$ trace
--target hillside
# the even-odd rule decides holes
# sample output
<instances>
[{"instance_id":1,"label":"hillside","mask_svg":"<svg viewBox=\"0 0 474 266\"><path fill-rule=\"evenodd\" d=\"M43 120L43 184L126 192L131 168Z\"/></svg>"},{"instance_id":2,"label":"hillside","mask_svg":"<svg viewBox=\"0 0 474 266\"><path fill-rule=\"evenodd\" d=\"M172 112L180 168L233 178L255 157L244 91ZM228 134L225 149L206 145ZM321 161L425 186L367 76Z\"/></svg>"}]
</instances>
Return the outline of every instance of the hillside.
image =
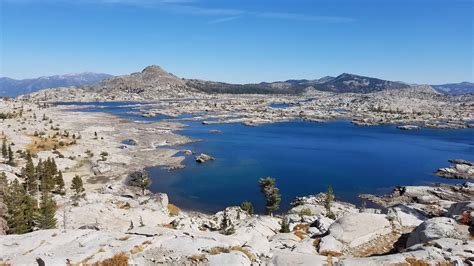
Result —
<instances>
[{"instance_id":1,"label":"hillside","mask_svg":"<svg viewBox=\"0 0 474 266\"><path fill-rule=\"evenodd\" d=\"M474 83L468 82L462 82L460 83L454 83L438 85L432 85L433 88L442 93L452 95L473 94L474 92Z\"/></svg>"},{"instance_id":2,"label":"hillside","mask_svg":"<svg viewBox=\"0 0 474 266\"><path fill-rule=\"evenodd\" d=\"M0 78L0 96L6 96L15 97L19 95L35 92L43 89L61 87L77 86L91 84L113 77L113 76L108 74L85 72L86 73L73 74L46 76L30 79L24 79L18 80L5 77Z\"/></svg>"},{"instance_id":3,"label":"hillside","mask_svg":"<svg viewBox=\"0 0 474 266\"><path fill-rule=\"evenodd\" d=\"M310 80L290 80L279 82L264 82L256 84L231 84L227 83L198 80L187 80L187 84L190 86L207 93L224 93L241 94L245 93L252 94L299 94L310 88L312 88L323 91L327 91L343 93L347 92L360 93L367 93L385 90L409 88L409 85L399 82L395 82L373 78L344 73L336 77L324 77L320 79Z\"/></svg>"}]
</instances>

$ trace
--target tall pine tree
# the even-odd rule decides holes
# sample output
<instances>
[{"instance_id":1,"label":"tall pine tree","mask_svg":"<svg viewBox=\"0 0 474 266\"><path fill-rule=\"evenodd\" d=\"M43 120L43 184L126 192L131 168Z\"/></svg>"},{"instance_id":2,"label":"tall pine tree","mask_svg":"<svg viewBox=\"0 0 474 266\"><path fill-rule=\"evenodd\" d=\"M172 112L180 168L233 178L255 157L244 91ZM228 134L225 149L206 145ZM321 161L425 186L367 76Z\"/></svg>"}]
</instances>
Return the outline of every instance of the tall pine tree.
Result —
<instances>
[{"instance_id":1,"label":"tall pine tree","mask_svg":"<svg viewBox=\"0 0 474 266\"><path fill-rule=\"evenodd\" d=\"M21 234L25 233L30 232L34 229L34 210L34 200L31 196L27 194L24 188L16 178L9 186L8 191L6 197L6 203L8 210L8 217L7 221L9 229L8 228L8 233L13 234Z\"/></svg>"},{"instance_id":2,"label":"tall pine tree","mask_svg":"<svg viewBox=\"0 0 474 266\"><path fill-rule=\"evenodd\" d=\"M6 139L5 137L2 142L2 155L4 159L7 159L8 157L8 153Z\"/></svg>"},{"instance_id":3,"label":"tall pine tree","mask_svg":"<svg viewBox=\"0 0 474 266\"><path fill-rule=\"evenodd\" d=\"M47 193L43 193L40 208L38 211L39 215L38 216L38 228L41 229L49 229L56 228L56 225L57 221L55 217L56 210L57 208L56 203L52 198L50 194L46 192Z\"/></svg>"},{"instance_id":4,"label":"tall pine tree","mask_svg":"<svg viewBox=\"0 0 474 266\"><path fill-rule=\"evenodd\" d=\"M63 194L64 193L65 185L62 173L61 171L58 171L58 173L55 178L55 183L56 187L55 191L61 194Z\"/></svg>"},{"instance_id":5,"label":"tall pine tree","mask_svg":"<svg viewBox=\"0 0 474 266\"><path fill-rule=\"evenodd\" d=\"M8 148L8 161L7 163L12 166L16 165L15 164L14 159L14 154L11 148L11 145L9 145Z\"/></svg>"},{"instance_id":6,"label":"tall pine tree","mask_svg":"<svg viewBox=\"0 0 474 266\"><path fill-rule=\"evenodd\" d=\"M37 187L37 178L35 170L35 167L33 163L32 158L30 153L27 153L26 158L26 165L23 172L26 185L27 191L30 195L34 195L36 193Z\"/></svg>"},{"instance_id":7,"label":"tall pine tree","mask_svg":"<svg viewBox=\"0 0 474 266\"><path fill-rule=\"evenodd\" d=\"M71 186L71 189L75 191L76 196L80 194L84 191L83 182L81 178L77 175L73 178Z\"/></svg>"}]
</instances>

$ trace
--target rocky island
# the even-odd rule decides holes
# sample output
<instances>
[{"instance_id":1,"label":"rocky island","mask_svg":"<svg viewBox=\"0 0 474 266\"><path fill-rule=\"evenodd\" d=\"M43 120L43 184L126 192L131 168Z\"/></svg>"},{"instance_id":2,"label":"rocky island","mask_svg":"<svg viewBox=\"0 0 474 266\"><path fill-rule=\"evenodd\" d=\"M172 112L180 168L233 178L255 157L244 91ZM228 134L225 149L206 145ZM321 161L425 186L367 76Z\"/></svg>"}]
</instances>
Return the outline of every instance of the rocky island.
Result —
<instances>
[{"instance_id":1,"label":"rocky island","mask_svg":"<svg viewBox=\"0 0 474 266\"><path fill-rule=\"evenodd\" d=\"M163 193L152 193L146 189L150 181L142 171L146 167L159 165L171 169L182 168L185 155L192 155L193 151L185 150L183 156L174 147L194 141L178 133L184 125L172 119L185 114L195 114L190 119L205 123L243 123L250 126L298 119L316 121L347 119L358 125L396 124L402 129L415 129L419 127L462 129L472 127L474 118L474 99L472 95L442 95L429 86L413 86L347 74L322 80L240 85L181 79L153 65L137 73L108 79L92 85L47 90L0 101L1 137L5 151L0 162L2 181L0 185L0 232L7 235L0 236L0 264L24 265L43 262L47 265L154 265L158 264L213 265L438 265L474 264L474 183L452 185L400 186L390 195L361 195L372 207L358 206L335 199L331 191L295 198L289 211L272 215L255 214L250 203L226 208L214 214L207 214L182 210ZM158 122L144 123L125 120L109 114L76 111L70 112L76 105L56 105L52 102L72 102L115 101L139 101L137 113L143 116L165 115L171 118ZM444 168L437 171L439 175L450 178L471 173L472 163L456 159L454 168ZM262 186L262 192L277 203L278 189ZM195 161L202 163L216 159L206 154L196 154ZM31 211L39 214L39 220L17 215ZM275 108L273 104L285 104L285 108Z\"/></svg>"}]
</instances>

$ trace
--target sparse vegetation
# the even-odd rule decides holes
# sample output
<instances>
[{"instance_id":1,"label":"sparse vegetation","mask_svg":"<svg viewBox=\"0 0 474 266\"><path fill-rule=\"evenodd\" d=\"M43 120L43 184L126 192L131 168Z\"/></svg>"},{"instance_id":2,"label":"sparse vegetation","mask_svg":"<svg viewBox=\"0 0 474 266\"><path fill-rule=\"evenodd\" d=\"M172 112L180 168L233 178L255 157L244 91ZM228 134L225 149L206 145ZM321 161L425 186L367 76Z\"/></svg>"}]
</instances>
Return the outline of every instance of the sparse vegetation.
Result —
<instances>
[{"instance_id":1,"label":"sparse vegetation","mask_svg":"<svg viewBox=\"0 0 474 266\"><path fill-rule=\"evenodd\" d=\"M301 216L312 216L312 212L311 209L307 208L304 208L300 210L298 214Z\"/></svg>"},{"instance_id":2,"label":"sparse vegetation","mask_svg":"<svg viewBox=\"0 0 474 266\"><path fill-rule=\"evenodd\" d=\"M335 219L336 217L334 213L333 213L331 209L333 201L334 201L334 193L332 187L333 186L329 186L326 193L325 202L326 216L331 219Z\"/></svg>"},{"instance_id":3,"label":"sparse vegetation","mask_svg":"<svg viewBox=\"0 0 474 266\"><path fill-rule=\"evenodd\" d=\"M146 188L151 185L152 182L147 173L145 172L138 171L133 173L129 176L128 184L132 186L139 187L142 191L143 196L145 193Z\"/></svg>"},{"instance_id":4,"label":"sparse vegetation","mask_svg":"<svg viewBox=\"0 0 474 266\"><path fill-rule=\"evenodd\" d=\"M289 227L289 222L287 217L285 217L287 216L283 217L281 225L280 233L289 233L291 231Z\"/></svg>"},{"instance_id":5,"label":"sparse vegetation","mask_svg":"<svg viewBox=\"0 0 474 266\"><path fill-rule=\"evenodd\" d=\"M172 204L168 204L167 207L168 210L171 216L176 216L180 213L180 209L176 206Z\"/></svg>"},{"instance_id":6,"label":"sparse vegetation","mask_svg":"<svg viewBox=\"0 0 474 266\"><path fill-rule=\"evenodd\" d=\"M250 201L245 201L241 203L240 208L246 212L246 213L250 215L254 214L254 210L253 205Z\"/></svg>"},{"instance_id":7,"label":"sparse vegetation","mask_svg":"<svg viewBox=\"0 0 474 266\"><path fill-rule=\"evenodd\" d=\"M125 252L121 252L108 259L98 262L94 263L93 266L128 266L128 257Z\"/></svg>"},{"instance_id":8,"label":"sparse vegetation","mask_svg":"<svg viewBox=\"0 0 474 266\"><path fill-rule=\"evenodd\" d=\"M76 196L80 195L85 190L83 186L83 183L82 178L81 178L77 175L76 174L72 181L71 188L75 193Z\"/></svg>"},{"instance_id":9,"label":"sparse vegetation","mask_svg":"<svg viewBox=\"0 0 474 266\"><path fill-rule=\"evenodd\" d=\"M279 190L276 186L276 182L274 178L270 177L266 177L268 178L260 178L259 183L260 187L260 191L264 194L266 200L266 204L265 208L266 214L273 216L273 212L274 212L279 209L279 207L281 200L281 196Z\"/></svg>"}]
</instances>

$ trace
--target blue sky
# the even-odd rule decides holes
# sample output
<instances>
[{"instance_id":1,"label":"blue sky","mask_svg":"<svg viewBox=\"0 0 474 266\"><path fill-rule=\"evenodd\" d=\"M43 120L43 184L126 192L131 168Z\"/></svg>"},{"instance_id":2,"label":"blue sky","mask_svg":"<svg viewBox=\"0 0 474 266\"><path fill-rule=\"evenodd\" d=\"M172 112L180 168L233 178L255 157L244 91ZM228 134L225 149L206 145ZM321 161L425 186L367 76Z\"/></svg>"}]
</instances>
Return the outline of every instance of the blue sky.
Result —
<instances>
[{"instance_id":1,"label":"blue sky","mask_svg":"<svg viewBox=\"0 0 474 266\"><path fill-rule=\"evenodd\" d=\"M304 78L311 79L345 72L416 83L436 83L473 81L473 11L474 0L243 0L0 0L1 6L1 61L0 76L20 78L89 71L116 74L126 74L139 71L147 65L156 64L181 77L206 79L230 82L254 82Z\"/></svg>"}]
</instances>

